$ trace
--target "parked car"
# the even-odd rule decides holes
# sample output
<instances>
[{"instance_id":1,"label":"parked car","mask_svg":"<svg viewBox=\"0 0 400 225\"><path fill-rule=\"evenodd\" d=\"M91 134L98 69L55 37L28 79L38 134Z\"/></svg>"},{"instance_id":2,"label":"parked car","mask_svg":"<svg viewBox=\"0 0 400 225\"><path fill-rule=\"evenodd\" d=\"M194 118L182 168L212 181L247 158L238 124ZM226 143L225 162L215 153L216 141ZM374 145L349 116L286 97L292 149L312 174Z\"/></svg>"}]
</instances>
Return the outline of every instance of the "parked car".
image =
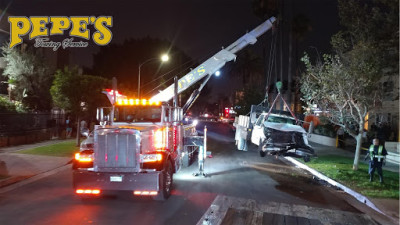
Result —
<instances>
[{"instance_id":1,"label":"parked car","mask_svg":"<svg viewBox=\"0 0 400 225\"><path fill-rule=\"evenodd\" d=\"M220 117L219 120L220 122L232 124L234 123L235 117L233 116L229 117Z\"/></svg>"},{"instance_id":2,"label":"parked car","mask_svg":"<svg viewBox=\"0 0 400 225\"><path fill-rule=\"evenodd\" d=\"M266 154L277 155L291 156L303 158L305 162L309 161L311 156L314 156L314 150L308 143L307 133L304 128L296 124L295 118L286 115L262 113L258 118L254 124L253 130L251 134L251 142L257 146L261 157L264 157Z\"/></svg>"},{"instance_id":3,"label":"parked car","mask_svg":"<svg viewBox=\"0 0 400 225\"><path fill-rule=\"evenodd\" d=\"M199 118L200 121L209 121L214 122L218 121L218 118L212 114L208 113L204 113L206 114L202 114Z\"/></svg>"},{"instance_id":4,"label":"parked car","mask_svg":"<svg viewBox=\"0 0 400 225\"><path fill-rule=\"evenodd\" d=\"M79 151L78 155L85 154L89 155L93 153L94 145L94 135L93 131L91 132L87 129L81 133L84 136L86 136L86 139L83 140L80 145ZM75 155L75 160L73 160L72 167L74 169L76 169L78 166L77 155ZM88 162L86 166L85 164L85 168L89 168L92 166L92 162ZM80 164L80 167L82 167L82 164Z\"/></svg>"}]
</instances>

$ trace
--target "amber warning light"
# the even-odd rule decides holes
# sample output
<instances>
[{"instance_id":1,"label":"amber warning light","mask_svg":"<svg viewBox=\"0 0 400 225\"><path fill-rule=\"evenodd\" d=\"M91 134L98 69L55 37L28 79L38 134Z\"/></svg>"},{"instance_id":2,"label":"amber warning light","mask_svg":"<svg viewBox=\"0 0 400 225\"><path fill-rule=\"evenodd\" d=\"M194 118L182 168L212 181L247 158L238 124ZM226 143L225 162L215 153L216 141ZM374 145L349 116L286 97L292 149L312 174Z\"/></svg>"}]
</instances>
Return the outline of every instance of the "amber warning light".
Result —
<instances>
[{"instance_id":1,"label":"amber warning light","mask_svg":"<svg viewBox=\"0 0 400 225\"><path fill-rule=\"evenodd\" d=\"M160 104L160 102L158 101L153 101L145 99L126 99L128 98L122 99L118 99L117 97L117 105L122 105L141 106L150 106L154 105L155 106L159 106Z\"/></svg>"}]
</instances>

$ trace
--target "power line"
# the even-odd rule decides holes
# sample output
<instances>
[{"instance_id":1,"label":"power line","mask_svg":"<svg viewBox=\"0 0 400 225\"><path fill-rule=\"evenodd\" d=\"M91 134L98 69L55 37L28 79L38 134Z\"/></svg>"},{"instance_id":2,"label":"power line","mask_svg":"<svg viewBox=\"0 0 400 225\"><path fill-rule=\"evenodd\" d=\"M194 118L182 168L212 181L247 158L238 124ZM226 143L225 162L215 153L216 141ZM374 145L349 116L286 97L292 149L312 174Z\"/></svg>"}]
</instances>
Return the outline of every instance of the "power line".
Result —
<instances>
[{"instance_id":1,"label":"power line","mask_svg":"<svg viewBox=\"0 0 400 225\"><path fill-rule=\"evenodd\" d=\"M171 70L165 73L149 82L148 82L145 84L140 86L144 87L164 77L165 76L169 75L171 73L176 70L180 68L181 66L176 66L178 67L174 68ZM182 65L182 66L188 63L192 61L193 60L189 60Z\"/></svg>"},{"instance_id":2,"label":"power line","mask_svg":"<svg viewBox=\"0 0 400 225\"><path fill-rule=\"evenodd\" d=\"M202 57L201 59L196 61L197 60L190 60L183 64L184 65L191 61L193 62L193 63L179 72L177 73L179 74L193 67L195 64L194 62L201 61L202 63L207 59L211 57ZM173 76L169 78L168 79L157 86L146 93L146 95L152 92L160 87L165 84L172 79L173 79L174 76ZM156 79L158 79L167 75L173 71L170 71L165 74L164 74L160 77ZM150 82L154 82L156 80L154 80ZM181 67L180 65L178 68ZM146 86L148 84L147 82ZM174 70L177 68L173 69ZM210 53L209 55L211 55ZM186 75L185 73L184 75Z\"/></svg>"}]
</instances>

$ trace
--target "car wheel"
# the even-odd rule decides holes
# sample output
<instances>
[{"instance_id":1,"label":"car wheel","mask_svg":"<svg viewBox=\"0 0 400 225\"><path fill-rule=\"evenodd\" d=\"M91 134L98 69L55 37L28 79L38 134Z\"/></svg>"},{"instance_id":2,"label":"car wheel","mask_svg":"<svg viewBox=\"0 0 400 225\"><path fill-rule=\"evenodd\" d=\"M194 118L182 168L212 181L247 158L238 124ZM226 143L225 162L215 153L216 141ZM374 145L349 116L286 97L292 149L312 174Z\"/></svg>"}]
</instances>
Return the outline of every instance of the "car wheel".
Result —
<instances>
[{"instance_id":1,"label":"car wheel","mask_svg":"<svg viewBox=\"0 0 400 225\"><path fill-rule=\"evenodd\" d=\"M266 151L265 153L262 149L262 141L260 140L259 142L258 149L261 157L265 157L266 155Z\"/></svg>"},{"instance_id":2,"label":"car wheel","mask_svg":"<svg viewBox=\"0 0 400 225\"><path fill-rule=\"evenodd\" d=\"M309 162L310 160L310 156L308 155L307 155L303 156L304 163L305 162Z\"/></svg>"},{"instance_id":3,"label":"car wheel","mask_svg":"<svg viewBox=\"0 0 400 225\"><path fill-rule=\"evenodd\" d=\"M168 161L166 167L162 173L162 180L160 183L160 191L157 196L156 196L152 199L159 201L163 201L169 198L171 194L171 192L173 181L173 174L172 165L170 161Z\"/></svg>"}]
</instances>

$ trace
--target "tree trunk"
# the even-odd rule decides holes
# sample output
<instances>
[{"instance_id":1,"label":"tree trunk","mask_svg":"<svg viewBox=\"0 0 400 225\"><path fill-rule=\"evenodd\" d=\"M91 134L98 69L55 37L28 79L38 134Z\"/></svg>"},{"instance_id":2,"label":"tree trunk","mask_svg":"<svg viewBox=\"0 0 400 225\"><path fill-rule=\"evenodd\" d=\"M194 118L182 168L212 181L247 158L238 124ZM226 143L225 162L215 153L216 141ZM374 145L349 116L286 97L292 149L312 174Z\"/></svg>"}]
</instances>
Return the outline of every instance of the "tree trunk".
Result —
<instances>
[{"instance_id":1,"label":"tree trunk","mask_svg":"<svg viewBox=\"0 0 400 225\"><path fill-rule=\"evenodd\" d=\"M362 136L362 132L358 132L360 133L356 136L356 143L357 141L355 155L354 157L353 170L358 170L359 160L360 152L361 152Z\"/></svg>"},{"instance_id":2,"label":"tree trunk","mask_svg":"<svg viewBox=\"0 0 400 225\"><path fill-rule=\"evenodd\" d=\"M81 120L80 116L77 116L77 127L76 136L77 134L76 139L76 146L79 147L80 145L80 139L81 135L80 130L80 120Z\"/></svg>"}]
</instances>

